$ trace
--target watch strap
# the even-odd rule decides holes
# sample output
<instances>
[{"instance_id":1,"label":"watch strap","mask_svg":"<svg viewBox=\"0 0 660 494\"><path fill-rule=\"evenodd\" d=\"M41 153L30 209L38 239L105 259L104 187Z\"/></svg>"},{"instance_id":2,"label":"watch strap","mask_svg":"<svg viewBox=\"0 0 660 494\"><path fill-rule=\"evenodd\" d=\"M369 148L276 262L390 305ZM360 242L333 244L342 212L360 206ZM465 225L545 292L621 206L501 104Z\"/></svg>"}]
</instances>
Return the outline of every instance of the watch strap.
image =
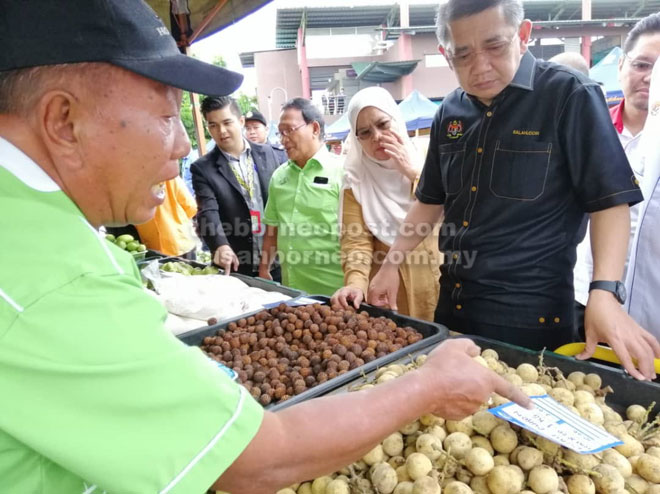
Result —
<instances>
[{"instance_id":1,"label":"watch strap","mask_svg":"<svg viewBox=\"0 0 660 494\"><path fill-rule=\"evenodd\" d=\"M596 289L607 291L613 294L618 301L622 304L625 303L626 294L625 293L625 288L621 281L615 281L595 280L590 283L589 287L589 291Z\"/></svg>"}]
</instances>

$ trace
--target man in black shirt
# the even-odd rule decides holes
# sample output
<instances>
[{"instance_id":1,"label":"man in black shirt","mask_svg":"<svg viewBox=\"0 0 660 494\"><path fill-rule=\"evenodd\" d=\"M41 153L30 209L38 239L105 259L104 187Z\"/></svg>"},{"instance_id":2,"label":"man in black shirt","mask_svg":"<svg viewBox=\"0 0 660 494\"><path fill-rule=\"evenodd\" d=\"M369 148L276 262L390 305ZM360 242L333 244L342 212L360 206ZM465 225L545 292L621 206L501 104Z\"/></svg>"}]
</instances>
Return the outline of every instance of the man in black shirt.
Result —
<instances>
[{"instance_id":1,"label":"man in black shirt","mask_svg":"<svg viewBox=\"0 0 660 494\"><path fill-rule=\"evenodd\" d=\"M521 0L449 0L438 12L438 32L442 50L462 86L446 97L434 120L426 163L416 193L418 199L378 275L371 282L369 301L377 305L395 305L399 265L403 254L416 246L428 230L421 227L444 219L439 244L445 255L436 320L457 331L490 337L533 348L554 348L574 339L572 270L585 212L590 214L594 262L594 280L608 282L593 287L587 309L587 346L580 358L589 358L599 340L610 344L630 373L641 379L654 377L653 355L660 355L660 344L621 310L621 294L607 291L622 278L630 225L629 206L643 199L613 128L600 87L588 79L554 64L536 60L527 50L532 24L524 18ZM633 357L641 372L634 368Z\"/></svg>"}]
</instances>

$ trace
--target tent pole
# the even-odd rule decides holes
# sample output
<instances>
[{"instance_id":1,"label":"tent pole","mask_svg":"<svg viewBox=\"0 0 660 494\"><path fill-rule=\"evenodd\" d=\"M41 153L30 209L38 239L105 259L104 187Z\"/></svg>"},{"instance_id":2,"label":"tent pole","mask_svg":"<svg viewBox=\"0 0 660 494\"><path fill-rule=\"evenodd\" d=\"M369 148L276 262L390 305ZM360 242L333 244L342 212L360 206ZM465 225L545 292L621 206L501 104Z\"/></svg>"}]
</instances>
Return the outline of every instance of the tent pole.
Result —
<instances>
[{"instance_id":1,"label":"tent pole","mask_svg":"<svg viewBox=\"0 0 660 494\"><path fill-rule=\"evenodd\" d=\"M189 94L192 108L193 126L198 145L198 153L199 157L203 156L206 152L206 141L205 137L203 119L200 111L199 96L195 93L190 92ZM186 54L189 56L190 46L185 46Z\"/></svg>"},{"instance_id":2,"label":"tent pole","mask_svg":"<svg viewBox=\"0 0 660 494\"><path fill-rule=\"evenodd\" d=\"M219 0L218 3L200 23L196 28L191 36L189 40L189 44L191 44L198 38L201 33L208 25L220 10L224 7L228 0Z\"/></svg>"}]
</instances>

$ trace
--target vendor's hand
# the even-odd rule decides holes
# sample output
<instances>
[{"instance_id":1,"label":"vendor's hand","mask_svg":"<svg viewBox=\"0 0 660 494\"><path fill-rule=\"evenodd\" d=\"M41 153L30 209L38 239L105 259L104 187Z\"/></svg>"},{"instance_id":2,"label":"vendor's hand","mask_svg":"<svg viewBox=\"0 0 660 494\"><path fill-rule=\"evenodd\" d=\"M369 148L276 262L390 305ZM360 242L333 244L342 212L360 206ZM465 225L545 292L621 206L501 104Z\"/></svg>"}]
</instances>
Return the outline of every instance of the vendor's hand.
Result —
<instances>
[{"instance_id":1,"label":"vendor's hand","mask_svg":"<svg viewBox=\"0 0 660 494\"><path fill-rule=\"evenodd\" d=\"M594 290L590 294L585 311L585 325L586 345L584 351L576 357L582 360L590 358L593 354L599 341L608 344L616 354L623 366L631 376L641 380L648 379L655 379L654 358L660 358L660 342L652 335L637 324L622 308L611 293L601 290Z\"/></svg>"},{"instance_id":2,"label":"vendor's hand","mask_svg":"<svg viewBox=\"0 0 660 494\"><path fill-rule=\"evenodd\" d=\"M476 362L473 358L480 354L480 348L472 341L466 338L446 340L430 353L427 360L418 372L424 376L420 381L423 386L428 386L428 392L436 396L436 402L434 406L434 413L450 420L459 420L477 411L489 398L494 392L526 408L531 407L531 401L523 392L510 382L499 376L491 370Z\"/></svg>"},{"instance_id":3,"label":"vendor's hand","mask_svg":"<svg viewBox=\"0 0 660 494\"><path fill-rule=\"evenodd\" d=\"M332 305L339 304L345 309L352 305L356 309L358 309L360 305L364 300L364 294L362 290L358 288L350 286L346 286L337 290L330 299Z\"/></svg>"},{"instance_id":4,"label":"vendor's hand","mask_svg":"<svg viewBox=\"0 0 660 494\"><path fill-rule=\"evenodd\" d=\"M413 167L408 151L405 146L402 137L395 132L391 130L390 131L382 134L380 138L380 144L388 155L392 157L398 171L413 182L419 171Z\"/></svg>"},{"instance_id":5,"label":"vendor's hand","mask_svg":"<svg viewBox=\"0 0 660 494\"><path fill-rule=\"evenodd\" d=\"M237 272L239 266L239 262L237 256L229 245L224 245L217 248L214 254L213 259L213 263L223 268L225 275L229 275L232 269Z\"/></svg>"},{"instance_id":6,"label":"vendor's hand","mask_svg":"<svg viewBox=\"0 0 660 494\"><path fill-rule=\"evenodd\" d=\"M261 278L273 281L273 279L269 269L267 268L260 267L259 270L258 276Z\"/></svg>"},{"instance_id":7,"label":"vendor's hand","mask_svg":"<svg viewBox=\"0 0 660 494\"><path fill-rule=\"evenodd\" d=\"M397 310L397 297L399 286L399 275L397 266L390 264L384 264L370 282L367 299L369 304L379 307L388 307L392 310Z\"/></svg>"}]
</instances>

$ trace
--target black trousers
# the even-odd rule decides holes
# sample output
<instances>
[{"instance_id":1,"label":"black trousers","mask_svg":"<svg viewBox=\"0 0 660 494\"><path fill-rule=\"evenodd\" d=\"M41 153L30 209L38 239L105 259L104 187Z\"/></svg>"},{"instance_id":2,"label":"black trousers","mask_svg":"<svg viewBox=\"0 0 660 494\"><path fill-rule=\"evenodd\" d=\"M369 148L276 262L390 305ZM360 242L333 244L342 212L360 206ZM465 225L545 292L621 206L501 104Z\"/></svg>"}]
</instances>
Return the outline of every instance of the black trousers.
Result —
<instances>
[{"instance_id":1,"label":"black trousers","mask_svg":"<svg viewBox=\"0 0 660 494\"><path fill-rule=\"evenodd\" d=\"M442 295L436 308L434 319L436 323L443 324L451 330L467 335L474 335L492 339L534 350L541 350L545 348L550 352L567 343L577 341L575 327L517 327L497 324L478 322L464 316L458 316L453 313L451 301L443 300ZM512 313L512 318L516 316Z\"/></svg>"},{"instance_id":2,"label":"black trousers","mask_svg":"<svg viewBox=\"0 0 660 494\"><path fill-rule=\"evenodd\" d=\"M577 341L585 341L585 329L584 325L585 309L586 307L580 303L576 301L574 305L574 313L575 329L578 339Z\"/></svg>"}]
</instances>

